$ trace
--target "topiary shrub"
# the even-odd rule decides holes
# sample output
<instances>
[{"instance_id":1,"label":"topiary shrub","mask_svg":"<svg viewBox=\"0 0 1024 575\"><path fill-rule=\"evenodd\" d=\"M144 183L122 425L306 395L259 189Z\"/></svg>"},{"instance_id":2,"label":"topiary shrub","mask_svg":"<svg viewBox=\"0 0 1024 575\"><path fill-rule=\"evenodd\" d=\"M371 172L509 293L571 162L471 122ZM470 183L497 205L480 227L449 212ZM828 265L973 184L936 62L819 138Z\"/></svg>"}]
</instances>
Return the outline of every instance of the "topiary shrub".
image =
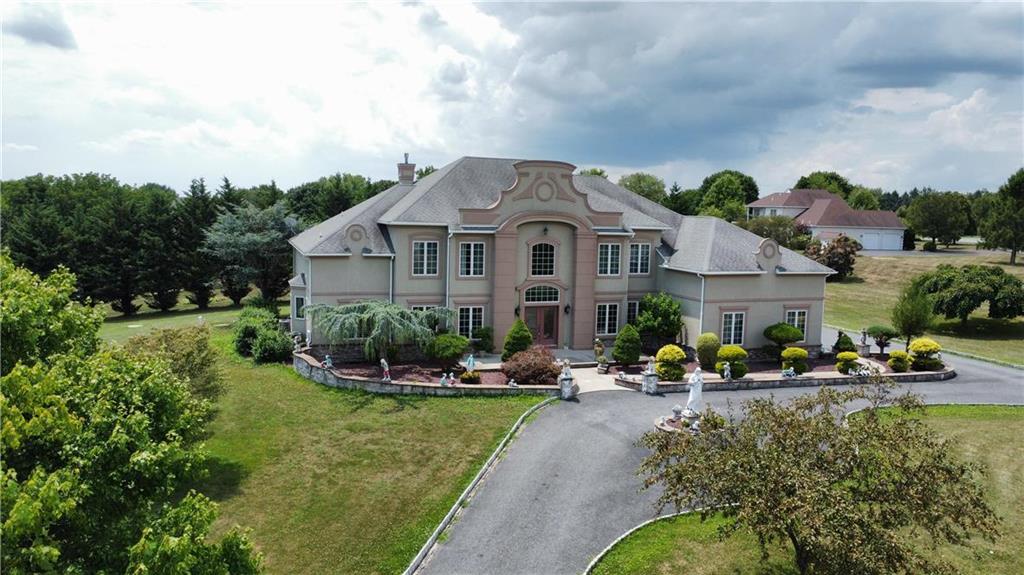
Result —
<instances>
[{"instance_id":1,"label":"topiary shrub","mask_svg":"<svg viewBox=\"0 0 1024 575\"><path fill-rule=\"evenodd\" d=\"M895 350L890 353L887 363L890 368L895 372L900 372L898 373L907 372L910 368L911 363L909 355L907 352L900 350Z\"/></svg>"},{"instance_id":2,"label":"topiary shrub","mask_svg":"<svg viewBox=\"0 0 1024 575\"><path fill-rule=\"evenodd\" d=\"M655 358L656 362L655 370L660 380L669 381L681 381L685 375L686 371L685 367L686 357L685 353L679 346L672 344L664 346L658 350Z\"/></svg>"},{"instance_id":3,"label":"topiary shrub","mask_svg":"<svg viewBox=\"0 0 1024 575\"><path fill-rule=\"evenodd\" d=\"M440 363L443 369L448 369L454 366L469 347L469 340L463 336L448 333L439 335L433 339L427 347L428 355Z\"/></svg>"},{"instance_id":4,"label":"topiary shrub","mask_svg":"<svg viewBox=\"0 0 1024 575\"><path fill-rule=\"evenodd\" d=\"M856 352L857 348L852 340L845 332L840 330L835 344L833 344L832 349L834 353L847 352Z\"/></svg>"},{"instance_id":5,"label":"topiary shrub","mask_svg":"<svg viewBox=\"0 0 1024 575\"><path fill-rule=\"evenodd\" d=\"M717 355L717 361L714 367L715 371L724 378L724 363L729 361L731 375L732 379L739 379L745 376L748 372L748 366L744 363L749 354L739 345L727 345L720 348Z\"/></svg>"},{"instance_id":6,"label":"topiary shrub","mask_svg":"<svg viewBox=\"0 0 1024 575\"><path fill-rule=\"evenodd\" d=\"M463 373L459 376L460 383L464 384L475 385L479 385L481 382L481 376L479 372L474 370L475 371L467 371Z\"/></svg>"},{"instance_id":7,"label":"topiary shrub","mask_svg":"<svg viewBox=\"0 0 1024 575\"><path fill-rule=\"evenodd\" d=\"M613 359L620 364L624 366L635 364L639 361L641 350L641 340L639 332L630 324L626 324L617 337L615 341L612 353Z\"/></svg>"},{"instance_id":8,"label":"topiary shrub","mask_svg":"<svg viewBox=\"0 0 1024 575\"><path fill-rule=\"evenodd\" d=\"M511 358L503 363L502 370L508 379L515 379L519 384L540 385L555 385L561 370L555 363L555 358L549 349L539 346L533 346L526 350L515 353Z\"/></svg>"},{"instance_id":9,"label":"topiary shrub","mask_svg":"<svg viewBox=\"0 0 1024 575\"><path fill-rule=\"evenodd\" d=\"M919 338L912 341L909 347L912 355L912 359L911 366L914 371L936 371L942 369L944 366L943 362L937 357L941 350L941 346L931 338Z\"/></svg>"},{"instance_id":10,"label":"topiary shrub","mask_svg":"<svg viewBox=\"0 0 1024 575\"><path fill-rule=\"evenodd\" d=\"M858 365L857 361L859 357L857 353L850 351L845 351L837 354L836 359L837 357L836 370L843 374L849 374L852 370L856 369Z\"/></svg>"},{"instance_id":11,"label":"topiary shrub","mask_svg":"<svg viewBox=\"0 0 1024 575\"><path fill-rule=\"evenodd\" d=\"M802 374L808 371L807 359L809 354L805 349L798 347L790 347L783 350L781 354L782 364L782 369L793 369L796 374Z\"/></svg>"},{"instance_id":12,"label":"topiary shrub","mask_svg":"<svg viewBox=\"0 0 1024 575\"><path fill-rule=\"evenodd\" d=\"M251 347L253 358L258 363L283 362L292 356L293 341L282 331L274 327L264 327L259 329Z\"/></svg>"},{"instance_id":13,"label":"topiary shrub","mask_svg":"<svg viewBox=\"0 0 1024 575\"><path fill-rule=\"evenodd\" d=\"M508 361L515 354L529 349L533 342L533 338L531 333L525 323L521 318L517 318L506 335L503 346L502 359L503 362Z\"/></svg>"},{"instance_id":14,"label":"topiary shrub","mask_svg":"<svg viewBox=\"0 0 1024 575\"><path fill-rule=\"evenodd\" d=\"M493 353L494 349L493 334L493 327L485 326L473 329L473 335L475 339L473 346L478 352Z\"/></svg>"},{"instance_id":15,"label":"topiary shrub","mask_svg":"<svg viewBox=\"0 0 1024 575\"><path fill-rule=\"evenodd\" d=\"M714 369L718 353L721 346L720 341L717 335L709 332L700 335L697 340L697 355L701 368L705 370L710 370Z\"/></svg>"},{"instance_id":16,"label":"topiary shrub","mask_svg":"<svg viewBox=\"0 0 1024 575\"><path fill-rule=\"evenodd\" d=\"M799 328L784 322L769 325L763 332L764 337L774 343L776 347L775 350L776 357L781 357L780 354L783 348L788 344L800 341L804 338L804 334Z\"/></svg>"},{"instance_id":17,"label":"topiary shrub","mask_svg":"<svg viewBox=\"0 0 1024 575\"><path fill-rule=\"evenodd\" d=\"M874 325L867 328L867 334L872 337L877 347L879 347L881 355L885 353L885 349L889 344L892 339L896 338L899 334L897 330L890 326L884 325Z\"/></svg>"}]
</instances>

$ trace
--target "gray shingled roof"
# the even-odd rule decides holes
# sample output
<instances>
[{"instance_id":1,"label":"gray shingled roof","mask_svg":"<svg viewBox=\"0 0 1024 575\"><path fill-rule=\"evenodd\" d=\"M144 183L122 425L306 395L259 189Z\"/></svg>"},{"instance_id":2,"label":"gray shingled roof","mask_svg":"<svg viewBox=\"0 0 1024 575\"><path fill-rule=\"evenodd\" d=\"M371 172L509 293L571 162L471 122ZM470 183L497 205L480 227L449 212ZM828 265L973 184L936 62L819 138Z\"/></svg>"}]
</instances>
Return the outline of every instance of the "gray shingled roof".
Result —
<instances>
[{"instance_id":1,"label":"gray shingled roof","mask_svg":"<svg viewBox=\"0 0 1024 575\"><path fill-rule=\"evenodd\" d=\"M502 191L511 187L516 182L515 159L463 157L443 167L413 184L400 184L309 229L290 240L292 245L306 255L349 253L351 249L346 245L345 230L352 223L362 224L368 232L370 253L392 254L387 226L397 223L412 223L442 225L454 228L459 225L459 208L486 208L497 202ZM661 229L663 242L658 252L664 255L670 268L706 273L723 272L760 271L754 254L763 238L717 218L701 216L683 216L598 176L574 175L573 182L577 189L588 196L588 202L595 210L623 212L623 226L634 229ZM782 249L781 266L790 272L829 273L828 268L787 249Z\"/></svg>"}]
</instances>

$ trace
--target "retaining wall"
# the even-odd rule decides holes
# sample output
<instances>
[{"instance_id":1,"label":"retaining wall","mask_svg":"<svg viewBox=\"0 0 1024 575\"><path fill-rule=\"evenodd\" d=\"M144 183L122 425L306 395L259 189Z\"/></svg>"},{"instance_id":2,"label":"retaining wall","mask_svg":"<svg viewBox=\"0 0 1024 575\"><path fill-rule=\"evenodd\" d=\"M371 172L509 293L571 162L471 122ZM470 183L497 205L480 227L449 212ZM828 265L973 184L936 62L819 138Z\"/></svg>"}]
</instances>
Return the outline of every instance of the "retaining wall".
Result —
<instances>
[{"instance_id":1,"label":"retaining wall","mask_svg":"<svg viewBox=\"0 0 1024 575\"><path fill-rule=\"evenodd\" d=\"M838 375L834 376L815 377L801 376L796 378L764 379L743 379L720 383L706 380L703 387L703 392L804 387L814 387L838 385L854 385L871 383L871 376L855 377ZM954 378L957 374L951 366L947 366L944 370L931 372L886 373L881 375L898 383L914 382L943 381ZM668 383L658 382L658 393L689 392L689 383ZM614 384L637 391L641 391L642 383L617 377Z\"/></svg>"},{"instance_id":2,"label":"retaining wall","mask_svg":"<svg viewBox=\"0 0 1024 575\"><path fill-rule=\"evenodd\" d=\"M524 385L514 388L503 385L472 385L460 384L449 387L443 387L436 383L414 382L387 382L382 380L343 375L338 371L320 367L319 361L313 357L302 353L293 353L293 368L303 377L330 387L348 389L359 389L376 394L397 394L439 396L488 396L511 395L538 395L559 396L559 386Z\"/></svg>"}]
</instances>

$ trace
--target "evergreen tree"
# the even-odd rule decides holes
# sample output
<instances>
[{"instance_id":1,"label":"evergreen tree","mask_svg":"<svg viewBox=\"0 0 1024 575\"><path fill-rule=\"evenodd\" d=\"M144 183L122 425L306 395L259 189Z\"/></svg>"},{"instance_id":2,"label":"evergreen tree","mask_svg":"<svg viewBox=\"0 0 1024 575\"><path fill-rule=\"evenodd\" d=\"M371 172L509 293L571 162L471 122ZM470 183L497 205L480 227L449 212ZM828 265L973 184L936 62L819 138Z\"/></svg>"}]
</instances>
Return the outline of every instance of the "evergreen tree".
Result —
<instances>
[{"instance_id":1,"label":"evergreen tree","mask_svg":"<svg viewBox=\"0 0 1024 575\"><path fill-rule=\"evenodd\" d=\"M216 201L207 190L204 179L200 178L192 180L188 193L179 201L176 212L176 220L182 272L182 285L189 293L188 299L200 309L206 309L212 296L217 269L215 259L202 249L207 231L216 220L218 214Z\"/></svg>"},{"instance_id":2,"label":"evergreen tree","mask_svg":"<svg viewBox=\"0 0 1024 575\"><path fill-rule=\"evenodd\" d=\"M246 201L243 192L234 186L226 176L222 178L222 182L217 191L216 196L217 204L222 208L228 210L233 210L242 205Z\"/></svg>"},{"instance_id":3,"label":"evergreen tree","mask_svg":"<svg viewBox=\"0 0 1024 575\"><path fill-rule=\"evenodd\" d=\"M145 184L136 190L141 207L141 225L140 252L141 267L139 277L142 290L146 293L146 302L152 308L166 311L176 306L182 288L183 270L183 249L179 242L176 212L177 194L170 188L157 184Z\"/></svg>"}]
</instances>

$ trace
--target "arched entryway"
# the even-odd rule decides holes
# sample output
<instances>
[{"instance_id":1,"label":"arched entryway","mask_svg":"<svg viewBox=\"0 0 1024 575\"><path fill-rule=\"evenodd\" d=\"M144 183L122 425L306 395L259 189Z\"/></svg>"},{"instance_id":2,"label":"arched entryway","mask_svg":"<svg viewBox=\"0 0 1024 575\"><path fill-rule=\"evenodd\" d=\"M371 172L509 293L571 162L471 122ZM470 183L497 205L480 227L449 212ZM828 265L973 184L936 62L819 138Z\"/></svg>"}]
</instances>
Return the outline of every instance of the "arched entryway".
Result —
<instances>
[{"instance_id":1,"label":"arched entryway","mask_svg":"<svg viewBox=\"0 0 1024 575\"><path fill-rule=\"evenodd\" d=\"M557 286L542 284L532 286L524 290L523 301L523 319L533 336L534 343L538 345L553 346L557 345L559 335L561 291Z\"/></svg>"}]
</instances>

